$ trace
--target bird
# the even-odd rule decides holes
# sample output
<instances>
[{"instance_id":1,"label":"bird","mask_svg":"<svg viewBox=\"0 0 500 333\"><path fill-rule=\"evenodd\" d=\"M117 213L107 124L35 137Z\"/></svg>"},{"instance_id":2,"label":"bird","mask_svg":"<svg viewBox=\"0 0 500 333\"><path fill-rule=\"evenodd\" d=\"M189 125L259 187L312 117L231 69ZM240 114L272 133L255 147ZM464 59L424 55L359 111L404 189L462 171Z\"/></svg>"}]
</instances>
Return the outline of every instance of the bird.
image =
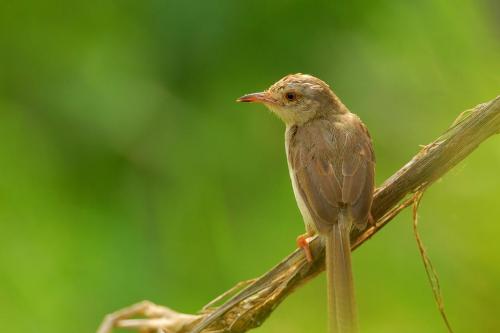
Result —
<instances>
[{"instance_id":1,"label":"bird","mask_svg":"<svg viewBox=\"0 0 500 333\"><path fill-rule=\"evenodd\" d=\"M357 311L355 301L351 256L350 232L353 228L364 229L372 219L370 213L374 191L375 157L371 138L367 128L357 115L351 113L332 90L327 83L311 75L299 73L285 76L264 91L245 95L237 99L238 102L262 103L285 123L285 149L293 191L305 225L306 233L297 238L298 245L303 248L308 261L313 261L308 245L309 238L317 234L325 245L326 270L329 308L328 312L330 333L358 333Z\"/></svg>"}]
</instances>

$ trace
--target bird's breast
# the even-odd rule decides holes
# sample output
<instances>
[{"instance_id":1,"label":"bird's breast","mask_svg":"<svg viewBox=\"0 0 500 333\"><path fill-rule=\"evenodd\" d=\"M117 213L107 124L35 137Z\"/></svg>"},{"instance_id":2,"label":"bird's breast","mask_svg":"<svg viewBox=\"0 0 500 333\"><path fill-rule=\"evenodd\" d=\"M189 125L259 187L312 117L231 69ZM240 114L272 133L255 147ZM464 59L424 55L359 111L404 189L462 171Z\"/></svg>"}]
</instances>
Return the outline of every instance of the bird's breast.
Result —
<instances>
[{"instance_id":1,"label":"bird's breast","mask_svg":"<svg viewBox=\"0 0 500 333\"><path fill-rule=\"evenodd\" d=\"M293 126L286 128L285 135L285 148L287 159L288 168L294 194L297 204L302 215L306 230L309 233L317 233L317 231L311 214L302 196L298 187L295 172L294 172L289 151L290 141L296 128Z\"/></svg>"}]
</instances>

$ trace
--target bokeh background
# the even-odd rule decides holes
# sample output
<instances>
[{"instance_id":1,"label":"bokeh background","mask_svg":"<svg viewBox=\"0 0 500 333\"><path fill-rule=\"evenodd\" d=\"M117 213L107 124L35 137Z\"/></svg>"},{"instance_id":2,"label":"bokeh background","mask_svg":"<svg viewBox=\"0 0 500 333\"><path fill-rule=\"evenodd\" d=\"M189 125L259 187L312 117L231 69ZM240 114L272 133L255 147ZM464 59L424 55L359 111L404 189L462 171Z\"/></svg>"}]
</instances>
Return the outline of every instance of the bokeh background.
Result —
<instances>
[{"instance_id":1,"label":"bokeh background","mask_svg":"<svg viewBox=\"0 0 500 333\"><path fill-rule=\"evenodd\" d=\"M193 312L238 281L258 276L295 248L295 236L303 232L303 224L294 200L285 161L282 124L260 105L238 105L233 100L244 93L261 90L289 72L311 73L326 80L354 113L360 114L372 133L377 156L377 184L382 182L418 151L419 145L427 143L444 131L461 111L500 95L500 4L493 0L351 1L142 1L3 1L0 5L0 327L3 332L94 332L104 314L146 298L184 312ZM500 286L500 139L493 137L427 192L421 206L421 233L440 276L449 318L457 332L494 332L499 330ZM354 254L355 274L362 332L444 332L412 234L410 216L406 211ZM257 332L326 332L325 277L320 276L287 299Z\"/></svg>"}]
</instances>

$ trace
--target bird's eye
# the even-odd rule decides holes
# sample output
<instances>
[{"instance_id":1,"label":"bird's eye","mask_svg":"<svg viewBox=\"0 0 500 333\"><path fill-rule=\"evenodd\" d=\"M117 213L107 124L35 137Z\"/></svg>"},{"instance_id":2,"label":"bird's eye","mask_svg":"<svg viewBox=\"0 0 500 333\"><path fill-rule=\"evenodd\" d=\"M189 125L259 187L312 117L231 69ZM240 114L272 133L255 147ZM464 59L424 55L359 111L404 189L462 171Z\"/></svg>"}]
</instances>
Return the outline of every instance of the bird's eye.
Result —
<instances>
[{"instance_id":1,"label":"bird's eye","mask_svg":"<svg viewBox=\"0 0 500 333\"><path fill-rule=\"evenodd\" d=\"M291 92L287 92L285 95L286 99L289 101L295 101L297 97L296 94L297 93Z\"/></svg>"}]
</instances>

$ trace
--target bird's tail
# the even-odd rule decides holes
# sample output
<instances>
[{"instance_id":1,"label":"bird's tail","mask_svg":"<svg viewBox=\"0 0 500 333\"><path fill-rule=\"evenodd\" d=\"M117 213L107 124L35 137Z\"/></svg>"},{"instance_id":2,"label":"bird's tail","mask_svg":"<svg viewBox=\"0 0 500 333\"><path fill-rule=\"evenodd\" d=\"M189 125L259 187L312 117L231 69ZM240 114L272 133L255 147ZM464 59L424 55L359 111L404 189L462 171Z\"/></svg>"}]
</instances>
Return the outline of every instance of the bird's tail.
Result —
<instances>
[{"instance_id":1,"label":"bird's tail","mask_svg":"<svg viewBox=\"0 0 500 333\"><path fill-rule=\"evenodd\" d=\"M352 223L350 216L346 212L342 212L337 223L333 225L326 238L326 265L328 285L329 319L329 333L355 333L358 331L357 322L357 314L354 293L354 289L351 264L350 232Z\"/></svg>"}]
</instances>

